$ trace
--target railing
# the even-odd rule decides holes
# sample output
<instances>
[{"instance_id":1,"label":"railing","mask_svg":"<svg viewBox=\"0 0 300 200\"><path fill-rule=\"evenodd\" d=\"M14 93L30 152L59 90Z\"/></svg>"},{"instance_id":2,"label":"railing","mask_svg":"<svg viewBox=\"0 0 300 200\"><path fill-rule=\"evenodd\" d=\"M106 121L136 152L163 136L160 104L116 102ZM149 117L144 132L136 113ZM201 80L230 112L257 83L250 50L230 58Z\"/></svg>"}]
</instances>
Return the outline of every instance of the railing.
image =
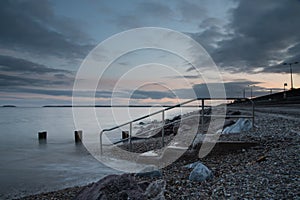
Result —
<instances>
[{"instance_id":1,"label":"railing","mask_svg":"<svg viewBox=\"0 0 300 200\"><path fill-rule=\"evenodd\" d=\"M129 125L129 139L128 137L129 144L129 148L132 149L132 124L135 122L139 121L157 114L162 113L162 127L158 127L161 128L162 134L161 132L162 138L162 146L164 146L164 134L165 118L165 112L172 109L177 108L190 103L193 102L201 100L201 127L202 132L204 132L204 116L205 118L204 108L209 106L205 106L205 100L246 100L250 102L251 102L252 108L252 115L250 116L234 116L232 117L245 118L252 118L252 128L254 128L254 117L255 107L254 103L251 99L237 98L195 98L197 99L192 99L188 101L172 106L166 108L152 113L122 124L108 129L103 129L100 133L100 151L101 155L103 155L103 151L102 136L104 132L108 132L122 127L128 125ZM215 115L205 115L208 116L217 116ZM200 106L194 106L196 107L200 107ZM225 116L223 117L226 117L226 113Z\"/></svg>"}]
</instances>

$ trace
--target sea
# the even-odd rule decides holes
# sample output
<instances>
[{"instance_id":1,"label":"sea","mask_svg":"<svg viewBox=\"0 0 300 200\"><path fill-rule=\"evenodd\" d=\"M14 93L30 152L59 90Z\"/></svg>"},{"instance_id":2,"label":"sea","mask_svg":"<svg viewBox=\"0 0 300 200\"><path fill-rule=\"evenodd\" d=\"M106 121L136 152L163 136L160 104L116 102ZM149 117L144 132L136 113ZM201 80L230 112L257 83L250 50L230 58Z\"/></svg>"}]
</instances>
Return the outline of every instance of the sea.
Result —
<instances>
[{"instance_id":1,"label":"sea","mask_svg":"<svg viewBox=\"0 0 300 200\"><path fill-rule=\"evenodd\" d=\"M105 165L93 157L86 148L85 143L75 143L74 138L74 130L83 130L83 141L92 141L99 145L99 134L102 129L109 128L122 124L134 119L157 111L163 109L158 107L151 107L135 108L131 107L117 108L108 108L100 107L96 108L88 107L79 108L63 107L0 107L0 199L10 199L23 196L62 189L69 187L85 185L89 183L97 181L106 175L122 173ZM165 118L171 119L177 115L186 113L196 109L194 108L176 108L165 113ZM129 130L129 126L125 126L106 134L111 143L120 140L122 130ZM162 119L162 115L158 114L133 124L133 131L137 130L139 125ZM38 141L38 132L47 130L47 141Z\"/></svg>"}]
</instances>

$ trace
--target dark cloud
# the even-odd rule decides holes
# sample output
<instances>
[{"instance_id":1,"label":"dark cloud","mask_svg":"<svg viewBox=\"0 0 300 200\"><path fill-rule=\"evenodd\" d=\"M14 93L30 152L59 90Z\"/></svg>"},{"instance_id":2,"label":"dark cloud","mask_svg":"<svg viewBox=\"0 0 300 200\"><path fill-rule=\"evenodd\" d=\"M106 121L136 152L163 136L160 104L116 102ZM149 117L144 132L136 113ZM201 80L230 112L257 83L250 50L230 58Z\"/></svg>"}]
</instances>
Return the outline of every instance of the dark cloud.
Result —
<instances>
[{"instance_id":1,"label":"dark cloud","mask_svg":"<svg viewBox=\"0 0 300 200\"><path fill-rule=\"evenodd\" d=\"M207 51L210 53L214 51L217 47L217 43L226 37L226 34L222 31L221 27L214 25L209 25L211 26L207 26L203 32L197 33L189 34L193 39L201 44L205 49Z\"/></svg>"},{"instance_id":2,"label":"dark cloud","mask_svg":"<svg viewBox=\"0 0 300 200\"><path fill-rule=\"evenodd\" d=\"M4 91L8 93L20 93L37 94L41 95L60 96L64 96L71 97L75 94L75 97L94 97L94 96L98 98L108 98L108 99L112 98L113 93L110 91L96 91L96 93L95 95L95 91L88 91L90 90L82 91L76 91L76 93L74 93L73 94L73 90L69 89L57 89L45 88L41 88L27 87L29 88L24 87L20 88L21 87L17 87L13 88L5 88L1 91ZM37 82L38 83L31 86L39 86L44 82L38 81ZM0 76L0 82L2 77L3 76ZM27 80L23 81L26 82Z\"/></svg>"},{"instance_id":3,"label":"dark cloud","mask_svg":"<svg viewBox=\"0 0 300 200\"><path fill-rule=\"evenodd\" d=\"M160 2L153 2L147 1L149 2L145 2L138 4L137 9L139 11L145 15L148 16L162 17L169 17L173 15L173 11L170 8L170 7L164 4L159 1Z\"/></svg>"},{"instance_id":4,"label":"dark cloud","mask_svg":"<svg viewBox=\"0 0 300 200\"><path fill-rule=\"evenodd\" d=\"M134 7L129 11L125 14L120 14L118 13L116 17L112 20L112 23L114 23L119 27L126 28L135 28L147 26L158 26L158 24L162 21L164 21L171 18L174 14L173 10L167 5L165 4L161 1L144 1L146 2L142 2L136 3Z\"/></svg>"},{"instance_id":5,"label":"dark cloud","mask_svg":"<svg viewBox=\"0 0 300 200\"><path fill-rule=\"evenodd\" d=\"M206 47L216 63L220 66L232 72L241 72L256 73L256 68L266 68L259 71L262 72L287 72L286 68L279 65L279 63L290 61L298 61L300 58L299 48L300 44L300 28L299 24L300 14L300 0L280 1L266 0L264 1L256 0L250 1L238 1L237 7L231 10L230 23L221 27L219 23L213 23L206 29L202 33L194 34L194 38ZM295 72L300 72L299 67L295 67Z\"/></svg>"},{"instance_id":6,"label":"dark cloud","mask_svg":"<svg viewBox=\"0 0 300 200\"><path fill-rule=\"evenodd\" d=\"M178 79L183 79L181 78L190 79L199 79L201 78L197 75L183 75L181 76L174 76L168 77L166 78L175 79L173 78Z\"/></svg>"},{"instance_id":7,"label":"dark cloud","mask_svg":"<svg viewBox=\"0 0 300 200\"><path fill-rule=\"evenodd\" d=\"M63 79L70 78L65 75L66 74L57 73L59 74L54 74L55 77L61 79Z\"/></svg>"},{"instance_id":8,"label":"dark cloud","mask_svg":"<svg viewBox=\"0 0 300 200\"><path fill-rule=\"evenodd\" d=\"M228 97L239 98L243 97L244 89L248 98L250 95L249 93L251 89L249 85L253 86L252 91L253 89L253 96L257 96L266 94L269 90L265 88L254 85L261 83L259 82L255 82L247 80L235 80L237 81L229 82L225 82L224 85L225 90L227 98ZM203 83L201 84L197 84L193 85L193 87L189 89L179 89L173 91L177 95L175 96L184 97L187 99L190 99L198 97L199 98L207 98L211 97L211 96L208 89L213 90L214 94L219 95L217 94L222 94L222 83L209 83L207 84ZM217 97L223 97L221 96L214 96Z\"/></svg>"},{"instance_id":9,"label":"dark cloud","mask_svg":"<svg viewBox=\"0 0 300 200\"><path fill-rule=\"evenodd\" d=\"M175 94L170 91L165 91L167 92L161 91L151 91L139 90L135 90L130 97L130 98L135 99L155 99L172 98L176 98Z\"/></svg>"},{"instance_id":10,"label":"dark cloud","mask_svg":"<svg viewBox=\"0 0 300 200\"><path fill-rule=\"evenodd\" d=\"M293 57L296 55L285 51L300 42L300 28L299 24L300 12L300 2L297 0L292 0L287 2L281 1L261 1L255 0L253 1L240 1L239 5L233 12L233 19L229 27L234 31L234 38L220 42L220 49L218 50L218 54L214 54L215 59L223 66L227 65L236 67L245 71L250 71L258 66L270 66L274 65L274 62L281 62L285 60L289 57ZM286 72L283 67L281 72ZM277 68L274 72L278 72Z\"/></svg>"},{"instance_id":11,"label":"dark cloud","mask_svg":"<svg viewBox=\"0 0 300 200\"><path fill-rule=\"evenodd\" d=\"M264 67L262 70L262 72L267 72L284 73L290 73L290 66L288 65L284 65L282 62L281 64L267 67ZM300 65L299 63L297 64L292 64L292 69L293 73L300 73ZM300 60L300 55L299 58L296 60ZM291 61L290 61L292 63L296 63Z\"/></svg>"},{"instance_id":12,"label":"dark cloud","mask_svg":"<svg viewBox=\"0 0 300 200\"><path fill-rule=\"evenodd\" d=\"M51 3L48 1L29 0L25 1L21 0L5 0L0 2L0 25L1 29L0 34L0 48L21 51L31 52L36 54L51 55L67 58L76 58L85 56L86 52L93 47L88 43L90 42L88 38L78 27L73 21L65 17L57 16L54 14Z\"/></svg>"},{"instance_id":13,"label":"dark cloud","mask_svg":"<svg viewBox=\"0 0 300 200\"><path fill-rule=\"evenodd\" d=\"M177 8L181 14L181 20L186 22L195 21L193 20L199 21L202 19L207 17L207 10L202 6L197 3L197 4L192 2L186 1L179 1L177 7Z\"/></svg>"},{"instance_id":14,"label":"dark cloud","mask_svg":"<svg viewBox=\"0 0 300 200\"><path fill-rule=\"evenodd\" d=\"M142 22L139 18L134 15L123 15L119 16L115 19L111 21L116 24L118 27L127 28L125 29L130 28L136 28L141 27L143 23Z\"/></svg>"},{"instance_id":15,"label":"dark cloud","mask_svg":"<svg viewBox=\"0 0 300 200\"><path fill-rule=\"evenodd\" d=\"M51 87L72 86L74 79L74 75L71 71L60 69L51 68L31 61L19 58L8 56L0 55L0 91L7 91L8 88L14 91L27 92L24 88L29 87L44 87L48 88Z\"/></svg>"},{"instance_id":16,"label":"dark cloud","mask_svg":"<svg viewBox=\"0 0 300 200\"><path fill-rule=\"evenodd\" d=\"M44 79L40 77L34 78L26 76L22 76L18 75L19 76L10 75L0 74L0 87L1 91L7 91L7 89L12 90L17 88L19 92L23 92L23 87L43 87L62 86L66 86L71 85L71 83L70 78L65 80L58 80L53 77L52 79Z\"/></svg>"},{"instance_id":17,"label":"dark cloud","mask_svg":"<svg viewBox=\"0 0 300 200\"><path fill-rule=\"evenodd\" d=\"M128 96L128 92L115 92L102 90L100 91L82 91L76 91L74 94L71 89L63 89L41 88L37 88L44 85L48 84L55 84L55 82L51 83L45 81L34 79L26 79L18 77L14 77L15 79L11 77L6 77L0 74L0 86L4 87L0 90L7 93L8 98L10 93L22 93L43 95L58 96L56 97L62 96L71 97L75 94L75 97L92 97L101 98L109 100L117 96L119 98L140 99L153 99L157 100L165 98L178 99L176 98L182 99L205 98L209 98L210 94L208 88L213 88L214 92L221 90L220 83L198 84L195 85L191 88L178 89L171 91L155 91L137 90L133 92L131 96ZM261 82L254 82L246 80L237 80L233 82L227 82L223 84L225 88L227 97L238 98L243 97L244 93L246 97L250 97L251 86L253 95L254 96L266 95L270 92L270 88L264 88L255 85ZM276 91L281 90L278 88L272 88L272 91ZM7 79L9 82L7 86L4 84L8 82L2 79ZM23 87L30 84L30 87ZM18 87L11 87L13 86L20 86Z\"/></svg>"},{"instance_id":18,"label":"dark cloud","mask_svg":"<svg viewBox=\"0 0 300 200\"><path fill-rule=\"evenodd\" d=\"M46 95L57 96L67 96L71 97L72 95L72 90L65 90L49 89L43 89L27 88L21 88L23 89L17 88L13 88L15 89L11 89L7 92L18 92L32 94Z\"/></svg>"},{"instance_id":19,"label":"dark cloud","mask_svg":"<svg viewBox=\"0 0 300 200\"><path fill-rule=\"evenodd\" d=\"M70 71L66 70L52 68L36 63L24 59L12 57L10 56L0 55L0 72L14 72L39 74L52 73L71 73Z\"/></svg>"}]
</instances>

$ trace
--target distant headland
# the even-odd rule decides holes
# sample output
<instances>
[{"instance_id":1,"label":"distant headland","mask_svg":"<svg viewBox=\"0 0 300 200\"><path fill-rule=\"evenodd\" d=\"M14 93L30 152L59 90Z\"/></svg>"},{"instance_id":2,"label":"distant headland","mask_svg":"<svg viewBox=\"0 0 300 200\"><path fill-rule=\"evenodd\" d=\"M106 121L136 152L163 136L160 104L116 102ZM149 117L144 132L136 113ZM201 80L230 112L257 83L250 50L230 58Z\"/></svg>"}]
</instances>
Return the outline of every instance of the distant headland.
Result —
<instances>
[{"instance_id":1,"label":"distant headland","mask_svg":"<svg viewBox=\"0 0 300 200\"><path fill-rule=\"evenodd\" d=\"M18 106L12 105L4 105L1 107L16 107Z\"/></svg>"}]
</instances>

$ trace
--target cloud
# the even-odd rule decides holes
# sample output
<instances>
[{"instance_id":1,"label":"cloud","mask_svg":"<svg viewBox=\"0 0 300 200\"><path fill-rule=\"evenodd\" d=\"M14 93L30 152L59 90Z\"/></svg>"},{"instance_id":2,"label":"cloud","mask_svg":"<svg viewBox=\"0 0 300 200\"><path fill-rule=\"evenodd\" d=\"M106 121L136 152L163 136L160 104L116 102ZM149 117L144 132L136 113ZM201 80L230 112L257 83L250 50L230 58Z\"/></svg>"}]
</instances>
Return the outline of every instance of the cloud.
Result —
<instances>
[{"instance_id":1,"label":"cloud","mask_svg":"<svg viewBox=\"0 0 300 200\"><path fill-rule=\"evenodd\" d=\"M174 16L174 12L171 8L171 7L161 1L144 1L137 3L133 4L132 9L131 7L132 10L120 13L116 13L115 18L111 21L119 27L126 28L126 29L131 28L135 28L147 26L159 26L160 22L165 21L169 20L167 19L172 19L172 16Z\"/></svg>"},{"instance_id":2,"label":"cloud","mask_svg":"<svg viewBox=\"0 0 300 200\"><path fill-rule=\"evenodd\" d=\"M70 85L71 81L70 82L70 78L65 80L58 80L54 78L50 79L45 79L37 77L38 78L34 78L26 76L20 76L0 74L0 87L1 91L7 91L8 89L11 90L16 91L13 89L18 89L19 92L26 92L23 87L43 87L64 86Z\"/></svg>"},{"instance_id":3,"label":"cloud","mask_svg":"<svg viewBox=\"0 0 300 200\"><path fill-rule=\"evenodd\" d=\"M180 76L171 76L166 78L175 79L173 78L178 79L184 79L182 78L187 79L198 79L202 78L198 75L184 75Z\"/></svg>"},{"instance_id":4,"label":"cloud","mask_svg":"<svg viewBox=\"0 0 300 200\"><path fill-rule=\"evenodd\" d=\"M0 1L0 25L1 29L0 36L0 46L2 49L6 49L29 52L40 55L52 55L64 58L74 58L83 57L88 50L91 49L90 40L87 35L80 30L75 22L65 17L55 15L51 4L48 0L42 1L38 1L30 0L26 1L18 0L7 0L5 1Z\"/></svg>"},{"instance_id":5,"label":"cloud","mask_svg":"<svg viewBox=\"0 0 300 200\"><path fill-rule=\"evenodd\" d=\"M41 74L50 73L71 73L70 71L66 70L51 68L37 63L31 62L31 61L19 58L17 58L10 56L0 55L0 70L2 73L5 72L12 72L31 73Z\"/></svg>"},{"instance_id":6,"label":"cloud","mask_svg":"<svg viewBox=\"0 0 300 200\"><path fill-rule=\"evenodd\" d=\"M199 5L199 2L198 4L188 1L179 1L177 7L181 15L181 20L184 22L188 22L195 21L193 20L199 21L202 19L207 18L207 11L204 6Z\"/></svg>"},{"instance_id":7,"label":"cloud","mask_svg":"<svg viewBox=\"0 0 300 200\"><path fill-rule=\"evenodd\" d=\"M208 88L213 88L215 92L220 90L220 83L211 83L207 84L203 83L204 84L196 84L191 88L186 88L178 89L171 91L158 91L154 90L150 91L146 90L136 90L128 97L128 92L124 91L114 92L106 90L102 90L94 91L90 90L80 91L76 91L75 96L81 98L86 98L88 99L95 96L95 98L101 98L103 102L109 102L112 98L136 100L145 100L182 99L205 98L209 98L210 94ZM18 77L13 78L9 77L7 78L10 82L7 88L4 84L7 81L3 81L4 76L0 74L0 85L4 87L1 89L1 93L5 94L0 100L7 98L12 94L16 94L41 95L41 96L46 95L51 96L58 99L61 97L66 97L71 98L74 93L73 93L72 89L58 89L42 87L43 88L37 88L47 84L56 84L54 83L50 83L46 81L33 79L26 79ZM250 97L250 92L251 88L250 85L252 85L252 90L253 96L265 95L269 93L271 89L258 86L256 85L261 83L247 80L236 80L236 81L224 83L225 88L227 97L238 98L243 97L244 91L246 96L246 97ZM23 83L22 87L12 87L13 80L16 82L15 86L19 86ZM24 87L30 83L32 87ZM273 91L282 89L277 88L273 88ZM18 95L14 97L18 98Z\"/></svg>"},{"instance_id":8,"label":"cloud","mask_svg":"<svg viewBox=\"0 0 300 200\"><path fill-rule=\"evenodd\" d=\"M254 69L258 66L270 66L283 61L290 57L294 57L296 55L286 50L298 44L300 40L300 27L298 27L300 15L300 5L299 1L291 1L287 2L277 1L240 1L239 6L232 12L233 20L229 26L234 32L234 38L220 42L221 49L220 47L218 54L214 54L217 61L223 66L227 65L236 67L241 70L250 71ZM278 68L273 71L278 73ZM283 67L281 72L286 71Z\"/></svg>"},{"instance_id":9,"label":"cloud","mask_svg":"<svg viewBox=\"0 0 300 200\"><path fill-rule=\"evenodd\" d=\"M173 12L170 7L160 2L161 1L157 2L151 1L153 2L147 1L149 2L145 2L138 4L137 9L138 10L142 13L147 16L164 17L169 17L173 15Z\"/></svg>"},{"instance_id":10,"label":"cloud","mask_svg":"<svg viewBox=\"0 0 300 200\"><path fill-rule=\"evenodd\" d=\"M130 97L130 98L135 99L155 99L172 98L176 98L175 94L169 91L163 92L165 91L151 91L139 90L135 90Z\"/></svg>"},{"instance_id":11,"label":"cloud","mask_svg":"<svg viewBox=\"0 0 300 200\"><path fill-rule=\"evenodd\" d=\"M174 91L177 96L184 97L187 99L190 99L198 97L199 98L210 98L211 96L209 92L209 90L213 89L215 94L218 94L218 90L222 95L221 87L220 87L222 83L204 83L200 84L196 84L191 88L180 89L174 90ZM243 97L243 92L245 89L248 93L251 87L248 86L253 85L251 86L261 83L259 82L255 82L247 80L238 80L230 82L225 82L224 84L226 95L227 97L231 97L236 98ZM267 91L266 88L255 86L255 90L253 90L253 96L257 96L259 95L266 94Z\"/></svg>"},{"instance_id":12,"label":"cloud","mask_svg":"<svg viewBox=\"0 0 300 200\"><path fill-rule=\"evenodd\" d=\"M45 88L54 87L67 87L71 86L74 80L74 76L73 72L68 70L51 68L25 59L17 58L10 56L0 55L0 87L1 91L7 91L7 89L15 89L21 92L27 92L22 90L27 87L47 87Z\"/></svg>"},{"instance_id":13,"label":"cloud","mask_svg":"<svg viewBox=\"0 0 300 200\"><path fill-rule=\"evenodd\" d=\"M283 65L283 63L280 63L282 64L266 67L265 66L262 70L262 72L266 72L283 73L290 73L290 69L289 65ZM300 65L299 63L297 64L292 64L292 69L293 73L300 73ZM300 56L299 58L296 60L300 60ZM293 63L295 62L289 61L287 61Z\"/></svg>"},{"instance_id":14,"label":"cloud","mask_svg":"<svg viewBox=\"0 0 300 200\"><path fill-rule=\"evenodd\" d=\"M74 80L74 75L72 71L65 70L52 68L27 60L19 58L8 56L0 55L0 87L1 91L6 91L10 89L14 91L25 92L29 92L23 88L34 87L43 87L47 88L52 87L68 87L72 85Z\"/></svg>"},{"instance_id":15,"label":"cloud","mask_svg":"<svg viewBox=\"0 0 300 200\"><path fill-rule=\"evenodd\" d=\"M298 61L300 58L299 48L300 50L300 28L299 24L300 12L300 2L295 0L289 1L288 2L267 0L266 1L255 0L251 1L239 1L236 8L231 9L230 23L224 25L212 21L208 24L208 28L202 32L192 35L196 40L203 44L217 64L227 70L233 72L241 72L256 73L256 68L265 68L259 72L273 72L278 73L287 72L286 68L280 67L280 63L288 61ZM299 72L300 68L295 66L295 72Z\"/></svg>"},{"instance_id":16,"label":"cloud","mask_svg":"<svg viewBox=\"0 0 300 200\"><path fill-rule=\"evenodd\" d=\"M44 95L57 96L57 97L61 96L72 97L73 95L73 90L71 89L62 89L42 88L38 88L30 87L26 88L24 87L20 88L17 87L13 88L6 88L2 89L2 92L6 92L7 94L12 93L22 93L33 94ZM76 97L89 97L104 98L111 99L113 94L112 91L104 91L106 90L99 91L95 91L97 92L90 90L87 90L83 91L76 91ZM36 85L39 86L44 83L43 82L39 80L37 80ZM2 77L0 74L0 82ZM27 79L23 82L27 82L28 81Z\"/></svg>"}]
</instances>

